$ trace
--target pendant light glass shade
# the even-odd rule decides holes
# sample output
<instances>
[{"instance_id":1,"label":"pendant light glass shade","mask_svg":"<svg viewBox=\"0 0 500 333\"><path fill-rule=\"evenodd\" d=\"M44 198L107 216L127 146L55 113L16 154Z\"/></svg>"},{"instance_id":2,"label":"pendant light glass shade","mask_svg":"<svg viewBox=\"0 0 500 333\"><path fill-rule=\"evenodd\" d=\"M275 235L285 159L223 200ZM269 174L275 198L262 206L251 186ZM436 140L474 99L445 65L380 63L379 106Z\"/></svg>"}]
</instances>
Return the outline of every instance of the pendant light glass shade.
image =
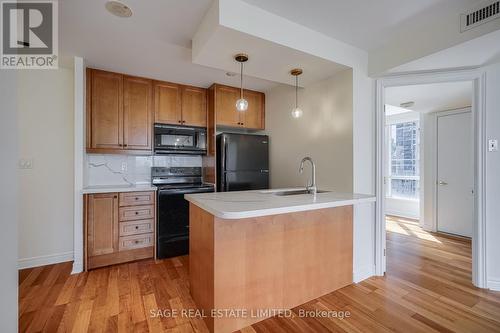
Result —
<instances>
[{"instance_id":1,"label":"pendant light glass shade","mask_svg":"<svg viewBox=\"0 0 500 333\"><path fill-rule=\"evenodd\" d=\"M298 106L298 76L302 74L302 70L298 68L291 70L291 75L295 76L295 107L292 109L291 114L293 118L298 118L302 117L303 113L302 108L301 110Z\"/></svg>"},{"instance_id":2,"label":"pendant light glass shade","mask_svg":"<svg viewBox=\"0 0 500 333\"><path fill-rule=\"evenodd\" d=\"M236 109L239 111L246 111L248 108L248 101L246 100L247 99L241 98L237 100L236 105Z\"/></svg>"},{"instance_id":3,"label":"pendant light glass shade","mask_svg":"<svg viewBox=\"0 0 500 333\"><path fill-rule=\"evenodd\" d=\"M235 60L240 63L240 97L236 102L236 107L237 111L242 112L246 111L248 108L248 102L243 96L243 63L247 61L249 57L245 54L238 54L235 56Z\"/></svg>"},{"instance_id":4,"label":"pendant light glass shade","mask_svg":"<svg viewBox=\"0 0 500 333\"><path fill-rule=\"evenodd\" d=\"M299 108L294 108L291 113L293 118L298 118L302 117L303 113L303 111Z\"/></svg>"}]
</instances>

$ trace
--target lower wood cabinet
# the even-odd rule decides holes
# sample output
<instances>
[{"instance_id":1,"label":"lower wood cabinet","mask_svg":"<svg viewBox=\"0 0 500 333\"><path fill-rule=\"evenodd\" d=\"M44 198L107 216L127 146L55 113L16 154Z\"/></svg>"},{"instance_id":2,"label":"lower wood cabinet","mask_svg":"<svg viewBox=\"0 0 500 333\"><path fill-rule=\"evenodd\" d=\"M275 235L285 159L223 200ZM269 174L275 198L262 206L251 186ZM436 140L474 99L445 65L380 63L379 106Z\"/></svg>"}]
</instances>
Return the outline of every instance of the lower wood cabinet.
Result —
<instances>
[{"instance_id":1,"label":"lower wood cabinet","mask_svg":"<svg viewBox=\"0 0 500 333\"><path fill-rule=\"evenodd\" d=\"M156 197L154 191L146 192L106 193L84 195L85 211L85 222L86 270L125 262L154 257L156 208Z\"/></svg>"}]
</instances>

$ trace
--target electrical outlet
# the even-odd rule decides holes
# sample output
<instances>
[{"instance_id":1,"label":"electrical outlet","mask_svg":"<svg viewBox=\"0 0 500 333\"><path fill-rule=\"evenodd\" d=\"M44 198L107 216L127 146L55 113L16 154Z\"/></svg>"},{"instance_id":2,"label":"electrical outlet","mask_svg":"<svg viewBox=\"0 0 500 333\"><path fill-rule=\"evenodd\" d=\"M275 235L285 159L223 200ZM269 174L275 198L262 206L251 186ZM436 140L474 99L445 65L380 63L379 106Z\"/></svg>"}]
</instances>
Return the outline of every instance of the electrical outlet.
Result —
<instances>
[{"instance_id":1,"label":"electrical outlet","mask_svg":"<svg viewBox=\"0 0 500 333\"><path fill-rule=\"evenodd\" d=\"M33 159L29 159L21 158L18 163L19 169L32 169L33 167Z\"/></svg>"},{"instance_id":2,"label":"electrical outlet","mask_svg":"<svg viewBox=\"0 0 500 333\"><path fill-rule=\"evenodd\" d=\"M488 142L488 151L490 152L494 152L498 151L498 140L496 139L490 139Z\"/></svg>"},{"instance_id":3,"label":"electrical outlet","mask_svg":"<svg viewBox=\"0 0 500 333\"><path fill-rule=\"evenodd\" d=\"M122 162L121 167L122 172L126 172L128 168L128 166L127 162Z\"/></svg>"}]
</instances>

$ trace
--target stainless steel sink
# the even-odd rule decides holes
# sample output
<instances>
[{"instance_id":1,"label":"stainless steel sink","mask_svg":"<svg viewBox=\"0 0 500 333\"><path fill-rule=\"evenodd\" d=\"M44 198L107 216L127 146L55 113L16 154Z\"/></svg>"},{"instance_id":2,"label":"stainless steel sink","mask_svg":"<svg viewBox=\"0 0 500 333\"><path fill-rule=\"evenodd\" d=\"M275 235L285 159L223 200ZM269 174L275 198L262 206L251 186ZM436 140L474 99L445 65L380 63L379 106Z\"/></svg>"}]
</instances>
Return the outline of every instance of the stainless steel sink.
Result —
<instances>
[{"instance_id":1,"label":"stainless steel sink","mask_svg":"<svg viewBox=\"0 0 500 333\"><path fill-rule=\"evenodd\" d=\"M312 194L311 191L305 189L303 190L290 190L275 192L272 194L279 196L301 195L304 194ZM319 190L318 189L316 193L325 193L330 192L332 191Z\"/></svg>"}]
</instances>

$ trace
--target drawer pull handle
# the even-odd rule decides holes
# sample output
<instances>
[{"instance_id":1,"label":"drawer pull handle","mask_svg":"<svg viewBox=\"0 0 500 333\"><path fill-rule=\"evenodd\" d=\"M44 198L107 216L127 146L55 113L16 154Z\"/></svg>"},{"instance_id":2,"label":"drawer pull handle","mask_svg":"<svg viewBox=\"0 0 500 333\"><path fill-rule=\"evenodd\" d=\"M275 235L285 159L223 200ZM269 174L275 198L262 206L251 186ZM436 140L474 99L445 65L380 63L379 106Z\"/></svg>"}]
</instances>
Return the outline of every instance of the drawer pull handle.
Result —
<instances>
[{"instance_id":1,"label":"drawer pull handle","mask_svg":"<svg viewBox=\"0 0 500 333\"><path fill-rule=\"evenodd\" d=\"M139 230L139 226L135 226L136 231L138 228Z\"/></svg>"},{"instance_id":2,"label":"drawer pull handle","mask_svg":"<svg viewBox=\"0 0 500 333\"><path fill-rule=\"evenodd\" d=\"M138 244L139 242L139 240L135 240L135 244Z\"/></svg>"},{"instance_id":3,"label":"drawer pull handle","mask_svg":"<svg viewBox=\"0 0 500 333\"><path fill-rule=\"evenodd\" d=\"M137 197L135 197L135 200L139 200L139 198Z\"/></svg>"},{"instance_id":4,"label":"drawer pull handle","mask_svg":"<svg viewBox=\"0 0 500 333\"><path fill-rule=\"evenodd\" d=\"M138 215L140 213L136 211L135 214L136 215Z\"/></svg>"}]
</instances>

